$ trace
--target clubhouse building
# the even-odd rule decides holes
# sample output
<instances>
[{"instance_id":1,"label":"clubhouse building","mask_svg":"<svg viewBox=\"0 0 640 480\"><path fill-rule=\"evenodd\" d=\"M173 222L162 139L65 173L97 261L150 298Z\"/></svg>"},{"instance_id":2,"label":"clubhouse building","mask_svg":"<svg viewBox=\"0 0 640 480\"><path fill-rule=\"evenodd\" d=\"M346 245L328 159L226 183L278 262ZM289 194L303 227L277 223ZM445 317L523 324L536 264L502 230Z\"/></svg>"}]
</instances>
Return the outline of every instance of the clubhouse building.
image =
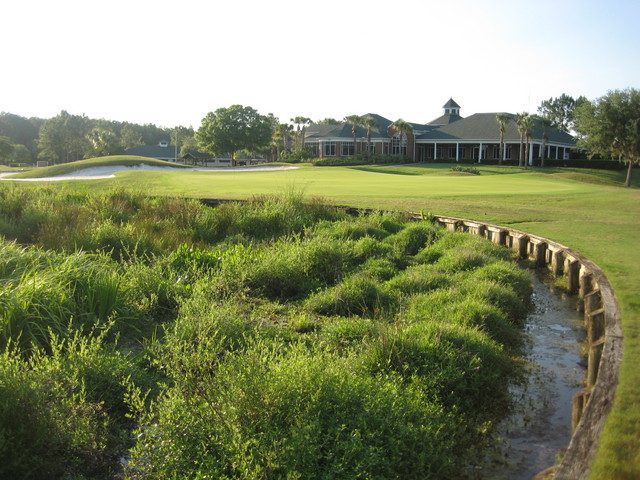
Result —
<instances>
[{"instance_id":1,"label":"clubhouse building","mask_svg":"<svg viewBox=\"0 0 640 480\"><path fill-rule=\"evenodd\" d=\"M363 116L373 118L378 126L371 129L369 141L367 129L357 126L355 144L351 125L347 123L332 125L311 125L306 128L305 143L319 158L351 156L366 151L368 147L373 154L403 154L414 162L437 161L467 161L472 160L481 163L485 160L500 160L500 131L496 113L477 113L465 118L460 115L460 106L451 98L443 107L443 115L425 124L409 123L412 132L396 132L392 126L394 122L376 114L368 114ZM537 119L529 137L529 165L536 158L544 157L551 161L569 159L570 151L577 147L574 138L569 134L560 130L545 126ZM504 161L518 160L521 140L516 121L516 116L512 113L505 125L504 140L505 146L502 156Z\"/></svg>"}]
</instances>

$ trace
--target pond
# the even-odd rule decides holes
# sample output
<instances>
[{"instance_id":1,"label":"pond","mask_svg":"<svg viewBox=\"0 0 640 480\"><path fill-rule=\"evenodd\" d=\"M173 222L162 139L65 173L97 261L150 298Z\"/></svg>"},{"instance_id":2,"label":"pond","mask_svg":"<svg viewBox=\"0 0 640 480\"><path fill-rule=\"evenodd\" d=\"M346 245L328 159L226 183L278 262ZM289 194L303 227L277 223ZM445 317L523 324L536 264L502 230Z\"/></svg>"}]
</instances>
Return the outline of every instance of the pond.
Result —
<instances>
[{"instance_id":1,"label":"pond","mask_svg":"<svg viewBox=\"0 0 640 480\"><path fill-rule=\"evenodd\" d=\"M497 480L530 480L534 475L555 464L558 454L568 446L571 438L572 396L582 388L585 374L585 360L581 353L581 345L585 338L582 314L577 311L577 298L568 296L561 291L546 283L537 274L534 278L534 291L533 295L534 311L527 317L525 357L529 363L526 384L512 386L512 391L517 402L516 410L499 425L497 433L498 441L489 456L490 466L477 467L478 478Z\"/></svg>"}]
</instances>

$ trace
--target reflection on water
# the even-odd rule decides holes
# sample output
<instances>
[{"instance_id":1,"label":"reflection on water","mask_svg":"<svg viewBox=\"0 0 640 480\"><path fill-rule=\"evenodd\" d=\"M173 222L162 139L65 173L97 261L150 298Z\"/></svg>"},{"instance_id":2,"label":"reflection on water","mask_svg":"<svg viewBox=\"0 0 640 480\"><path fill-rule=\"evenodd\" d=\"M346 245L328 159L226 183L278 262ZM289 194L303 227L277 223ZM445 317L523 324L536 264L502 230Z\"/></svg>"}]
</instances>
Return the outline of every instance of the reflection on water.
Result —
<instances>
[{"instance_id":1,"label":"reflection on water","mask_svg":"<svg viewBox=\"0 0 640 480\"><path fill-rule=\"evenodd\" d=\"M527 318L525 355L529 362L528 379L525 385L513 386L512 390L517 403L516 411L502 422L496 435L501 439L493 454L493 467L482 467L479 478L501 480L530 480L534 475L556 463L557 454L568 446L571 436L571 416L572 396L582 388L585 372L580 342L584 340L581 314L577 311L575 298L565 296L534 277L534 312Z\"/></svg>"}]
</instances>

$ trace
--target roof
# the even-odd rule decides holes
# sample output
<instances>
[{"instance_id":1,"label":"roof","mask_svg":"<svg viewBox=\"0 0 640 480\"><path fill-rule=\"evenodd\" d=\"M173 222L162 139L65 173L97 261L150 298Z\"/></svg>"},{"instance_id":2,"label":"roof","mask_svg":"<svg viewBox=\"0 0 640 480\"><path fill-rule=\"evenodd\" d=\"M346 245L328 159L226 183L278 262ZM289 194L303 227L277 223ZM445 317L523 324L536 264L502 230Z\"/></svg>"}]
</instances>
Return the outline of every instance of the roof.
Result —
<instances>
[{"instance_id":1,"label":"roof","mask_svg":"<svg viewBox=\"0 0 640 480\"><path fill-rule=\"evenodd\" d=\"M447 103L441 108L461 108L451 97Z\"/></svg>"},{"instance_id":2,"label":"roof","mask_svg":"<svg viewBox=\"0 0 640 480\"><path fill-rule=\"evenodd\" d=\"M495 113L477 113L449 124L438 127L417 137L417 141L488 141L498 143L500 135ZM575 140L571 135L558 129L548 128L547 133L549 143L555 143L570 146L575 146ZM514 114L507 124L505 130L505 142L519 142L520 138ZM544 129L540 121L536 119L531 138L536 141L542 141Z\"/></svg>"},{"instance_id":3,"label":"roof","mask_svg":"<svg viewBox=\"0 0 640 480\"><path fill-rule=\"evenodd\" d=\"M437 126L444 125L448 125L459 120L463 118L459 115L455 114L445 114L440 117L429 122L428 123L427 125Z\"/></svg>"}]
</instances>

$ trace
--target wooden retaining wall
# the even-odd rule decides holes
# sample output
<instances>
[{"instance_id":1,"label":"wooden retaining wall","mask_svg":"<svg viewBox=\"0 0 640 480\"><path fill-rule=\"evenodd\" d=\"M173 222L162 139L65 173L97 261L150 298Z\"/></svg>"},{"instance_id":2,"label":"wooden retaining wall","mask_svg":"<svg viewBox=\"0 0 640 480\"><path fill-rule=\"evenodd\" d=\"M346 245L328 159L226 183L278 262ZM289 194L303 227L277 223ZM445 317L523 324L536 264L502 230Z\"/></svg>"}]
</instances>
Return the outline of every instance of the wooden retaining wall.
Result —
<instances>
[{"instance_id":1,"label":"wooden retaining wall","mask_svg":"<svg viewBox=\"0 0 640 480\"><path fill-rule=\"evenodd\" d=\"M516 250L520 258L532 260L538 266L547 266L555 276L566 276L570 293L580 295L579 308L584 314L585 329L587 333L588 363L584 388L573 396L572 415L572 438L561 463L551 467L538 475L534 479L572 480L589 478L591 465L598 447L598 440L611 407L618 382L619 369L622 357L623 339L619 306L613 290L604 273L596 264L565 246L551 240L510 228L487 223L452 217L435 215L434 219L449 230L466 232L482 236L495 243ZM415 213L416 220L421 215Z\"/></svg>"}]
</instances>

